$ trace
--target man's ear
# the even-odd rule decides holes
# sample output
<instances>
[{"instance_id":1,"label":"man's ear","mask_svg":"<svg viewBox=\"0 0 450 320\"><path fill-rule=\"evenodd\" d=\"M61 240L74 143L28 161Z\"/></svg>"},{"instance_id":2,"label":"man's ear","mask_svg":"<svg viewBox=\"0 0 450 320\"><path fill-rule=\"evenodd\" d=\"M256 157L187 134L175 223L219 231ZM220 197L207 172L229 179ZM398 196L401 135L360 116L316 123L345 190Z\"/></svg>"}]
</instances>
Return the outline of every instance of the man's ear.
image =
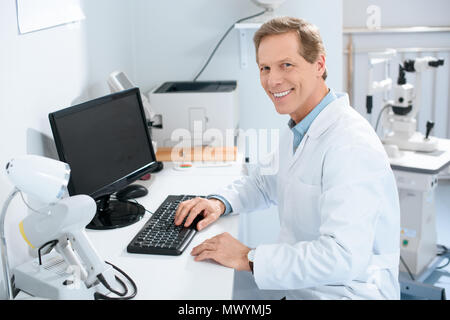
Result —
<instances>
[{"instance_id":1,"label":"man's ear","mask_svg":"<svg viewBox=\"0 0 450 320\"><path fill-rule=\"evenodd\" d=\"M324 54L319 54L319 56L316 62L318 77L322 77L326 69L326 58Z\"/></svg>"}]
</instances>

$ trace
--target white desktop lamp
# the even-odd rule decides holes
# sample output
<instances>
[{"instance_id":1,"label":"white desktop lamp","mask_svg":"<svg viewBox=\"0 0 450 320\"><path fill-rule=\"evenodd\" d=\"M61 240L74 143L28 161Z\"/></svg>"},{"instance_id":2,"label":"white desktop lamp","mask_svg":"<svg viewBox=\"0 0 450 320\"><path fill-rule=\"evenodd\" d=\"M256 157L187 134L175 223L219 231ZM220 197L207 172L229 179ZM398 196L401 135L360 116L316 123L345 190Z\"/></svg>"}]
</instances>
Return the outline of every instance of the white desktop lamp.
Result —
<instances>
[{"instance_id":1,"label":"white desktop lamp","mask_svg":"<svg viewBox=\"0 0 450 320\"><path fill-rule=\"evenodd\" d=\"M52 204L62 199L63 195L66 193L70 175L70 169L69 165L63 162L35 155L28 155L12 159L6 166L6 172L10 180L16 188L37 200L47 204Z\"/></svg>"},{"instance_id":2,"label":"white desktop lamp","mask_svg":"<svg viewBox=\"0 0 450 320\"><path fill-rule=\"evenodd\" d=\"M68 164L56 160L34 155L27 155L12 159L6 166L6 172L8 177L15 187L8 197L3 206L0 218L1 254L7 298L12 299L13 297L11 279L8 261L7 248L4 229L6 212L11 201L18 192L23 192L35 199L48 204L52 204L58 202L66 193L70 175L70 168Z\"/></svg>"}]
</instances>

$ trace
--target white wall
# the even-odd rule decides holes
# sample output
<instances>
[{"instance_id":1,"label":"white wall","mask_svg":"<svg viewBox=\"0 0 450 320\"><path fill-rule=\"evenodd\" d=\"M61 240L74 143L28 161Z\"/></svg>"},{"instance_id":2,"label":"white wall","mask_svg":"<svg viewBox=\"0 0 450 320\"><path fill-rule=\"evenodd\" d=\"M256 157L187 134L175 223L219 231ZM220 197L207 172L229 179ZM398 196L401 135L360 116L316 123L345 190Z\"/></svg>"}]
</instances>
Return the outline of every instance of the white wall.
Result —
<instances>
[{"instance_id":1,"label":"white wall","mask_svg":"<svg viewBox=\"0 0 450 320\"><path fill-rule=\"evenodd\" d=\"M51 131L48 120L48 113L109 93L105 81L109 73L116 69L121 69L132 73L132 8L127 2L120 0L108 0L84 1L83 6L87 19L76 25L67 25L22 35L18 34L15 0L1 0L0 5L0 142L0 206L12 188L4 173L4 168L8 160L16 156L25 154L56 155L51 141L40 133L51 136ZM7 219L7 236L11 266L26 261L29 249L19 235L18 224L28 210L17 196L9 208Z\"/></svg>"},{"instance_id":2,"label":"white wall","mask_svg":"<svg viewBox=\"0 0 450 320\"><path fill-rule=\"evenodd\" d=\"M262 10L249 0L192 0L187 2L175 0L156 1L136 0L136 42L138 43L136 55L136 83L146 92L163 81L192 80L201 68L217 43L229 26L239 19L256 13ZM211 62L198 80L238 80L239 88L241 128L278 128L286 126L287 118L276 113L272 104L259 84L259 72L256 64L252 38L255 30L247 31L249 68L245 69L240 68L239 32L234 29L223 42ZM342 23L342 2L323 0L317 1L295 0L287 0L277 11L279 15L289 15L304 18L317 25L320 29L328 55L327 60L329 71L328 85L341 91L342 67L341 53L342 45L341 27Z\"/></svg>"},{"instance_id":3,"label":"white wall","mask_svg":"<svg viewBox=\"0 0 450 320\"><path fill-rule=\"evenodd\" d=\"M365 27L367 15L366 10L370 5L375 5L380 7L381 11L381 26L397 27L414 26L444 26L449 24L450 1L446 0L394 0L343 0L343 14L345 27Z\"/></svg>"}]
</instances>

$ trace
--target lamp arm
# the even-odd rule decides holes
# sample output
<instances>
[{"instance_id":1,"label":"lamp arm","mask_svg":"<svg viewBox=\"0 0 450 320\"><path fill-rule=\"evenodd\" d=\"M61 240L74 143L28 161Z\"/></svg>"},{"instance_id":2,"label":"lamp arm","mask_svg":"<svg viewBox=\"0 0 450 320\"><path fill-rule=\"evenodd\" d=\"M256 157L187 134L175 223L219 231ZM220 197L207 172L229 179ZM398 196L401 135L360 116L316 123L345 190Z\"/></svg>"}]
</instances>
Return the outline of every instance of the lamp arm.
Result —
<instances>
[{"instance_id":1,"label":"lamp arm","mask_svg":"<svg viewBox=\"0 0 450 320\"><path fill-rule=\"evenodd\" d=\"M13 293L10 273L9 266L6 241L5 234L5 219L7 210L10 203L15 196L21 190L14 188L4 203L1 213L0 218L0 232L1 244L0 242L1 248L1 256L3 271L5 290L6 288L6 296L8 300L13 300Z\"/></svg>"}]
</instances>

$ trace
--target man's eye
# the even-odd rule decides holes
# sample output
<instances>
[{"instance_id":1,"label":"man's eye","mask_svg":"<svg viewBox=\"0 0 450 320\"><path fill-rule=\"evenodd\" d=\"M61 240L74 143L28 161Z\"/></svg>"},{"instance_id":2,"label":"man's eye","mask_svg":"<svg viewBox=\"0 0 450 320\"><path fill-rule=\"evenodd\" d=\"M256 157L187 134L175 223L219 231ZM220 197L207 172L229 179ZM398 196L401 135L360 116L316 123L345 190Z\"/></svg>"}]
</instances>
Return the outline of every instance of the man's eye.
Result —
<instances>
[{"instance_id":1,"label":"man's eye","mask_svg":"<svg viewBox=\"0 0 450 320\"><path fill-rule=\"evenodd\" d=\"M270 70L270 68L266 66L262 67L261 66L260 71L266 71Z\"/></svg>"},{"instance_id":2,"label":"man's eye","mask_svg":"<svg viewBox=\"0 0 450 320\"><path fill-rule=\"evenodd\" d=\"M289 63L284 63L284 65L283 63L284 67L290 67L293 65Z\"/></svg>"}]
</instances>

